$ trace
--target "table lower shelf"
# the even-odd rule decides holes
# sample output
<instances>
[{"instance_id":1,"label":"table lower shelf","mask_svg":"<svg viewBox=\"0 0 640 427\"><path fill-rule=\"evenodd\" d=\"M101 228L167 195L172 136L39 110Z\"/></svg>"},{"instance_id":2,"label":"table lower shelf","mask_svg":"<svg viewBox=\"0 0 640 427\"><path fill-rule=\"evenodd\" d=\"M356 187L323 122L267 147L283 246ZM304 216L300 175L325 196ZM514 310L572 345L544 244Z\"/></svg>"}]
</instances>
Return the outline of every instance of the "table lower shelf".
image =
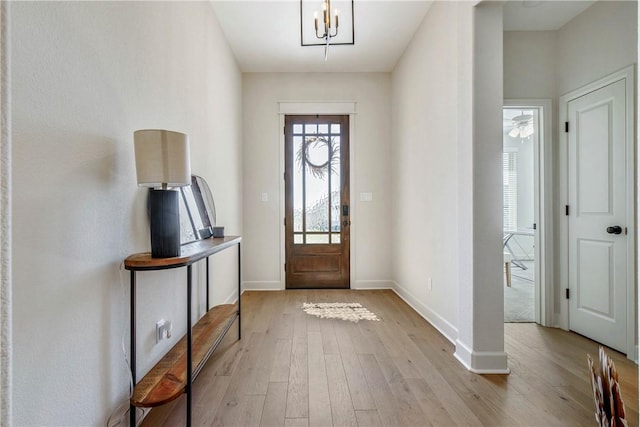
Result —
<instances>
[{"instance_id":1,"label":"table lower shelf","mask_svg":"<svg viewBox=\"0 0 640 427\"><path fill-rule=\"evenodd\" d=\"M143 407L153 407L165 404L179 397L185 391L187 373L186 369L187 349L185 336L135 385L133 395L130 401L132 405ZM211 308L192 328L192 370L194 379L202 368L211 354L220 342L232 324L238 316L238 306L234 304L223 304Z\"/></svg>"}]
</instances>

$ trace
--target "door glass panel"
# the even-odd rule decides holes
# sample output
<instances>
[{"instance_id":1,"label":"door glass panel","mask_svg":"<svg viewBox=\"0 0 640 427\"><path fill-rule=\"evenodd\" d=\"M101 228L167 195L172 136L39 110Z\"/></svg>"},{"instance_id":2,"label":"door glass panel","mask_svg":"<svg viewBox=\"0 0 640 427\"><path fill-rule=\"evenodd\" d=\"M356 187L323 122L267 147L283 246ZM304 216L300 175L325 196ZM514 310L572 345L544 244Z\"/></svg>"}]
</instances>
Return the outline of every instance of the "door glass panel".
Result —
<instances>
[{"instance_id":1,"label":"door glass panel","mask_svg":"<svg viewBox=\"0 0 640 427\"><path fill-rule=\"evenodd\" d=\"M328 244L329 242L329 234L307 234L306 236L307 242L305 243L310 244Z\"/></svg>"},{"instance_id":2,"label":"door glass panel","mask_svg":"<svg viewBox=\"0 0 640 427\"><path fill-rule=\"evenodd\" d=\"M331 175L331 232L339 232L341 229L341 213L340 209L341 205L341 196L340 192L341 188L340 163L340 136L335 136L331 135L331 148L333 160L332 159L330 171ZM340 243L340 239L337 240L332 237L332 243Z\"/></svg>"},{"instance_id":3,"label":"door glass panel","mask_svg":"<svg viewBox=\"0 0 640 427\"><path fill-rule=\"evenodd\" d=\"M292 176L293 208L293 233L303 233L294 235L294 244L340 244L341 218L341 194L340 155L341 145L340 134L341 128L340 124L330 124L325 122L312 124L293 124Z\"/></svg>"},{"instance_id":4,"label":"door glass panel","mask_svg":"<svg viewBox=\"0 0 640 427\"><path fill-rule=\"evenodd\" d=\"M294 176L293 197L293 222L294 232L299 232L303 231L303 214L302 216L303 208L303 171L301 167L296 167L293 172ZM294 153L301 151L302 146L303 136L293 136L293 145ZM294 129L298 129L302 133L302 125L294 125ZM303 243L301 240L299 243Z\"/></svg>"},{"instance_id":5,"label":"door glass panel","mask_svg":"<svg viewBox=\"0 0 640 427\"><path fill-rule=\"evenodd\" d=\"M329 220L328 216L329 210L329 199L327 181L327 175L329 156L329 148L325 138L314 136L307 136L305 140L306 142L301 156L305 169L305 187L306 231L316 232L323 231L329 231Z\"/></svg>"}]
</instances>

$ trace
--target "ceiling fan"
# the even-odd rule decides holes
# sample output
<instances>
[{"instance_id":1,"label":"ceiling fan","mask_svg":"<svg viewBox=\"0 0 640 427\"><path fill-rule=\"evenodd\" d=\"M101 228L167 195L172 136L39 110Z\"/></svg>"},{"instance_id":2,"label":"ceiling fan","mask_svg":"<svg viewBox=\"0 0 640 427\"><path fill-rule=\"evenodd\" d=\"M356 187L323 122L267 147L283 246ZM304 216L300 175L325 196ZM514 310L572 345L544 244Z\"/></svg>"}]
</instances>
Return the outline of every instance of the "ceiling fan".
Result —
<instances>
[{"instance_id":1,"label":"ceiling fan","mask_svg":"<svg viewBox=\"0 0 640 427\"><path fill-rule=\"evenodd\" d=\"M509 132L508 135L513 138L517 138L518 137L522 139L528 138L530 136L534 133L533 118L533 114L526 114L525 115L523 111L521 114L512 118L512 128Z\"/></svg>"}]
</instances>

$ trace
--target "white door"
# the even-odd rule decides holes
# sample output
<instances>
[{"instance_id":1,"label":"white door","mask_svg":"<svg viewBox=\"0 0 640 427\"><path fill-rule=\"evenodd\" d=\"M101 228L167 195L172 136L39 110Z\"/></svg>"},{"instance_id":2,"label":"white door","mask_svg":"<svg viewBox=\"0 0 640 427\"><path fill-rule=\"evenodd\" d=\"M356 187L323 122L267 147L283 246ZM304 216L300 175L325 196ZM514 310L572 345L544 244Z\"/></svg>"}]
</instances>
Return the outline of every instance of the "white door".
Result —
<instances>
[{"instance_id":1,"label":"white door","mask_svg":"<svg viewBox=\"0 0 640 427\"><path fill-rule=\"evenodd\" d=\"M626 181L626 117L625 80L615 82L568 102L568 183L569 219L568 223L569 287L569 328L574 331L622 352L627 353L627 245L628 205L634 200L627 200L628 186L633 184Z\"/></svg>"}]
</instances>

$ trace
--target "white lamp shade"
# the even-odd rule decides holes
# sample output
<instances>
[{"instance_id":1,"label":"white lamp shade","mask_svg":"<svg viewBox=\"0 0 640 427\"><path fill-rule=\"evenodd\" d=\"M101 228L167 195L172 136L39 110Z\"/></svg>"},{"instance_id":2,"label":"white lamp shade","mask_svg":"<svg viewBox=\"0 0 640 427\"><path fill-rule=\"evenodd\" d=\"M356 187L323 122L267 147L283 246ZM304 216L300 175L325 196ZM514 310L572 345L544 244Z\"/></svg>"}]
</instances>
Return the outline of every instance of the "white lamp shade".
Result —
<instances>
[{"instance_id":1,"label":"white lamp shade","mask_svg":"<svg viewBox=\"0 0 640 427\"><path fill-rule=\"evenodd\" d=\"M162 187L164 183L168 187L186 186L191 184L190 156L188 136L182 133L165 130L147 129L134 131L134 142L137 177L138 185L149 187Z\"/></svg>"}]
</instances>

